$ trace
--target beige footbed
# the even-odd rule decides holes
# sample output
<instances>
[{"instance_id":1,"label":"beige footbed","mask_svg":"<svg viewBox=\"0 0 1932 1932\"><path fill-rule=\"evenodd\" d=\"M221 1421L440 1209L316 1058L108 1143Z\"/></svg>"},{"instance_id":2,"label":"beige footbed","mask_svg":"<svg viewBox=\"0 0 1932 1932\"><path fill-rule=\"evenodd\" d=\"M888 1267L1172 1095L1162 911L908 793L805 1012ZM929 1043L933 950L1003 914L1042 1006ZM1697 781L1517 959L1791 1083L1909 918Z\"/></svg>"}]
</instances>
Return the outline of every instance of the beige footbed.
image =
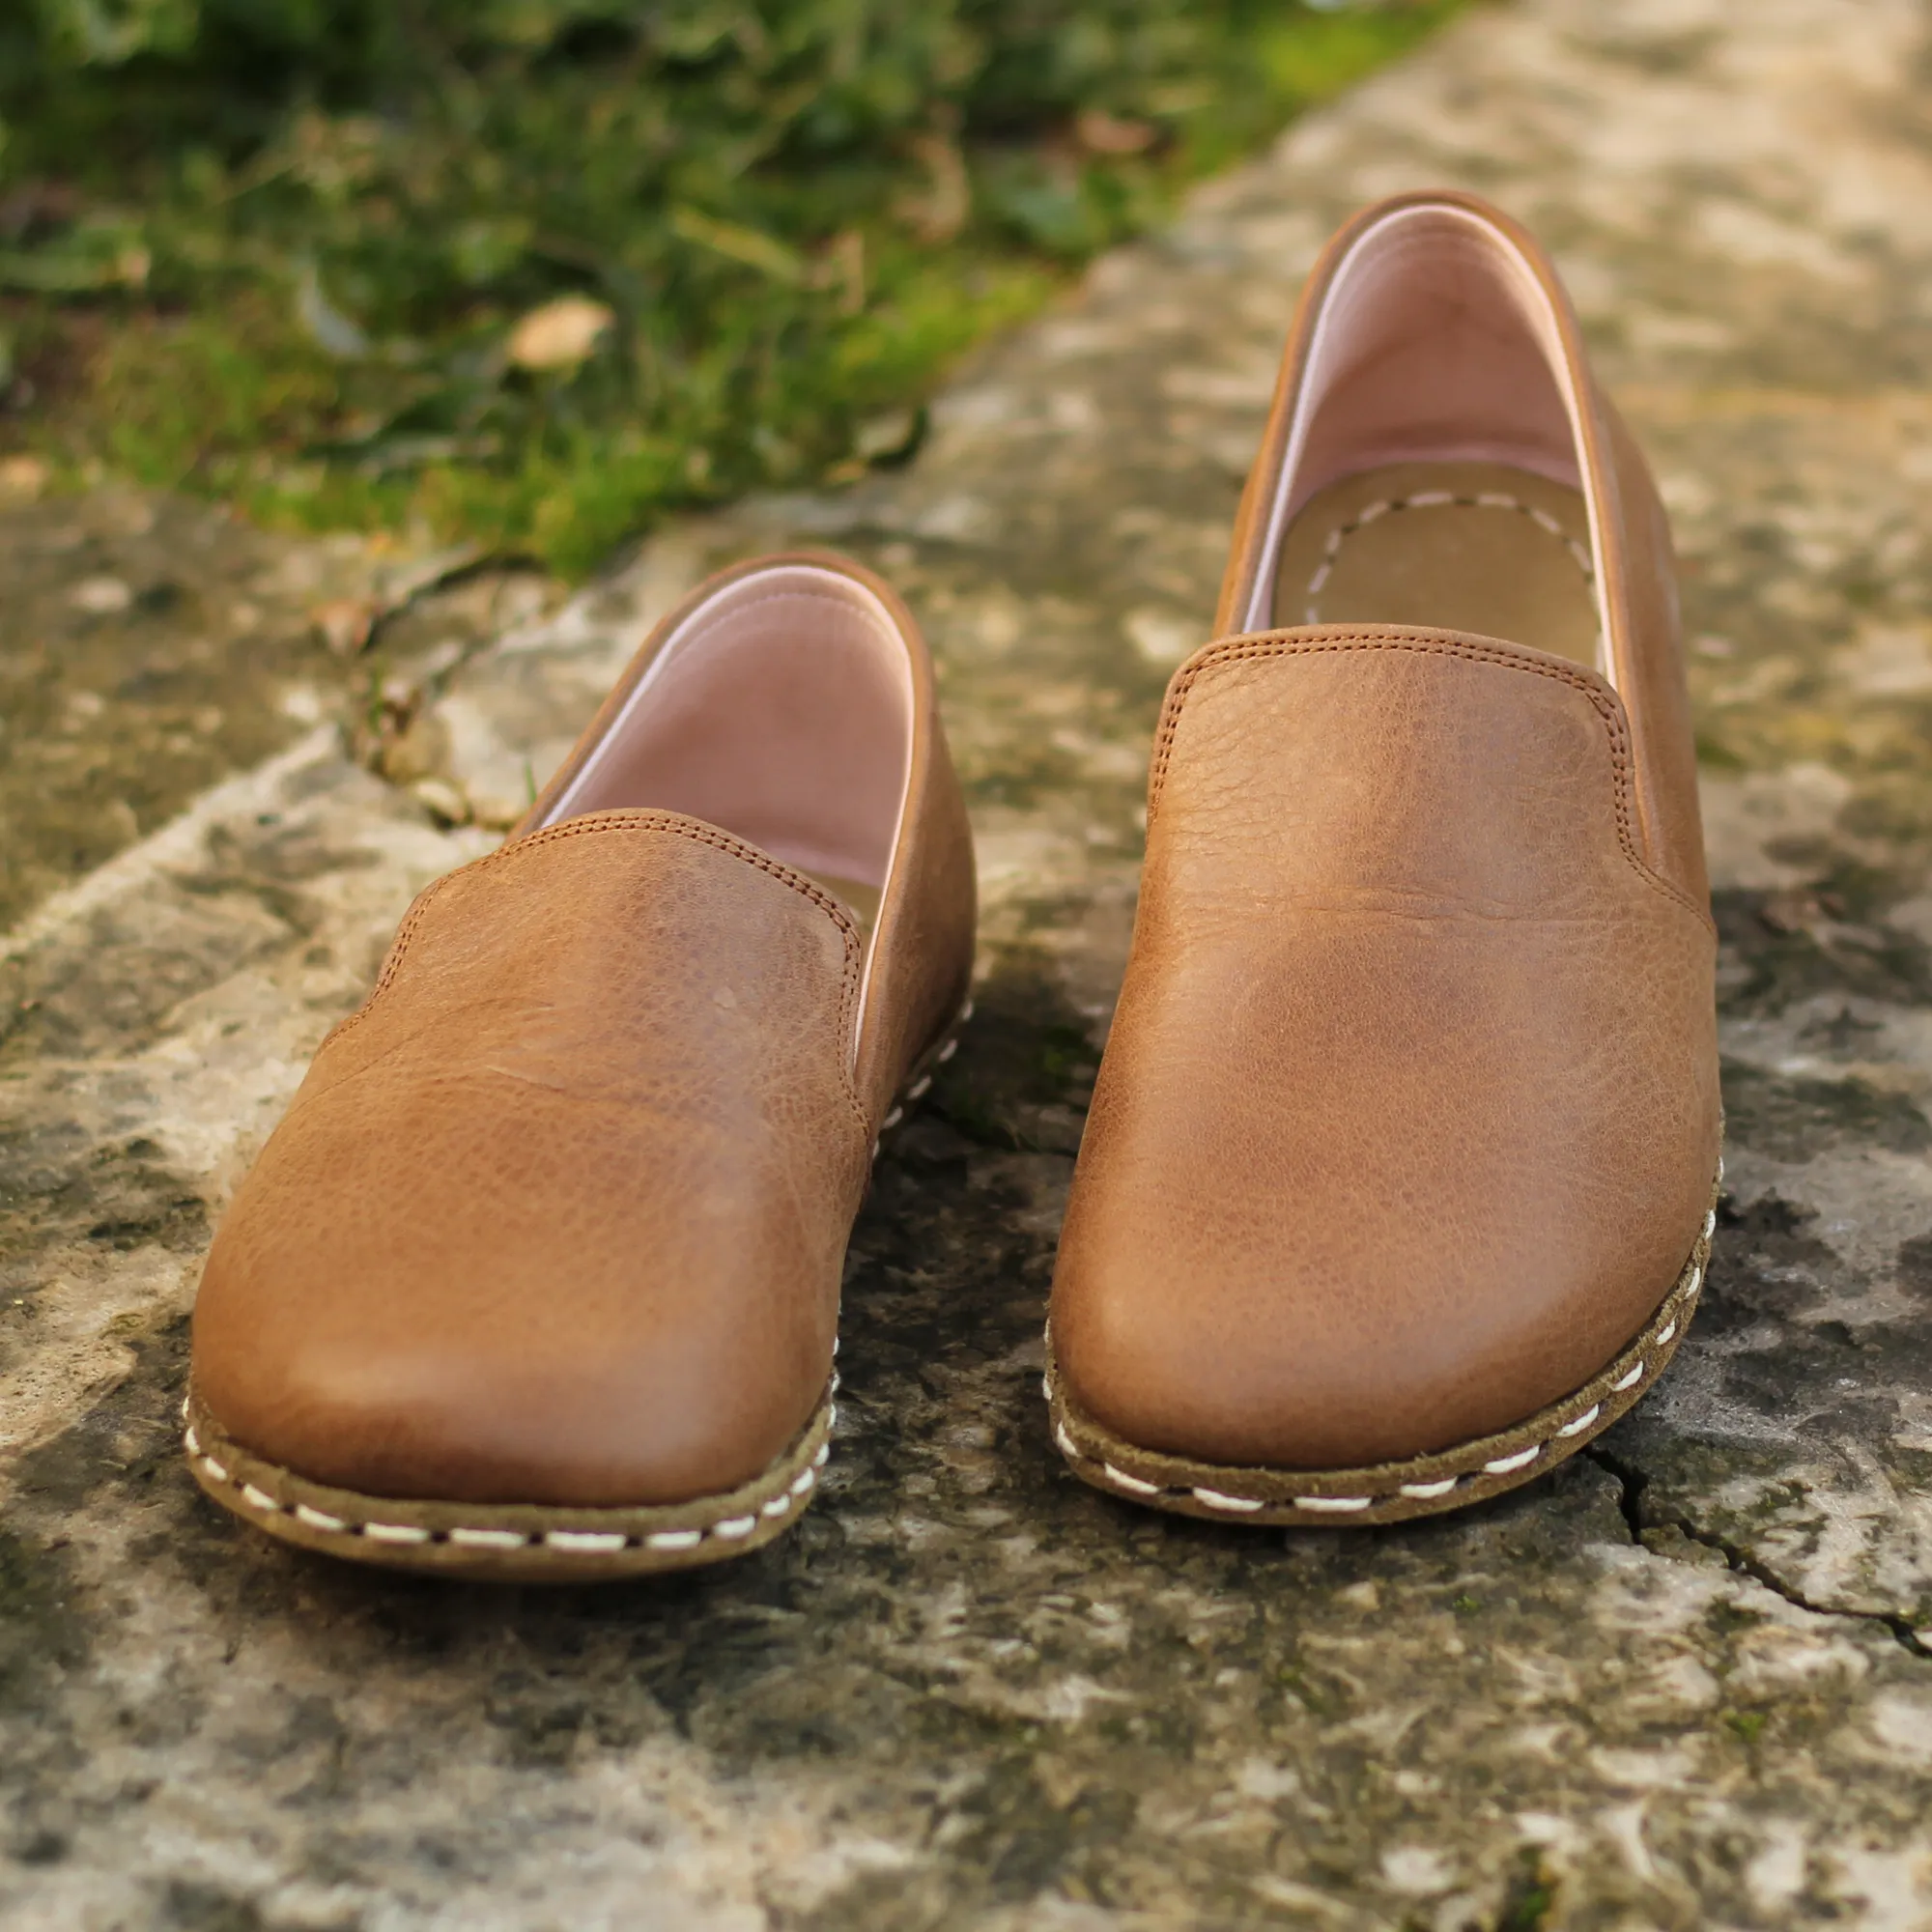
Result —
<instances>
[{"instance_id":1,"label":"beige footbed","mask_svg":"<svg viewBox=\"0 0 1932 1932\"><path fill-rule=\"evenodd\" d=\"M829 1458L839 1377L835 1369L811 1417L786 1449L753 1479L732 1490L674 1504L617 1508L574 1508L538 1504L475 1504L376 1496L316 1483L249 1452L232 1439L191 1388L184 1406L184 1445L190 1471L207 1495L258 1529L287 1543L363 1564L480 1580L566 1583L619 1578L702 1567L755 1550L779 1537L808 1506ZM881 1123L881 1134L894 1128L931 1086L934 1071L956 1051L958 1033L974 1012L970 999L938 1041L912 1068L899 1097Z\"/></svg>"},{"instance_id":2,"label":"beige footbed","mask_svg":"<svg viewBox=\"0 0 1932 1932\"><path fill-rule=\"evenodd\" d=\"M1705 1277L1722 1171L1721 1161L1703 1226L1677 1281L1643 1330L1599 1374L1576 1392L1507 1430L1413 1459L1350 1469L1312 1470L1217 1464L1140 1448L1081 1412L1069 1398L1058 1370L1049 1330L1044 1386L1055 1443L1076 1475L1099 1491L1153 1508L1208 1520L1272 1526L1329 1527L1386 1523L1464 1508L1538 1478L1609 1428L1650 1388L1670 1359L1690 1320Z\"/></svg>"},{"instance_id":3,"label":"beige footbed","mask_svg":"<svg viewBox=\"0 0 1932 1932\"><path fill-rule=\"evenodd\" d=\"M1408 462L1366 469L1323 488L1298 512L1282 540L1272 618L1277 626L1336 623L1413 624L1462 631L1527 646L1600 668L1599 623L1586 507L1579 492L1512 465L1476 462Z\"/></svg>"}]
</instances>

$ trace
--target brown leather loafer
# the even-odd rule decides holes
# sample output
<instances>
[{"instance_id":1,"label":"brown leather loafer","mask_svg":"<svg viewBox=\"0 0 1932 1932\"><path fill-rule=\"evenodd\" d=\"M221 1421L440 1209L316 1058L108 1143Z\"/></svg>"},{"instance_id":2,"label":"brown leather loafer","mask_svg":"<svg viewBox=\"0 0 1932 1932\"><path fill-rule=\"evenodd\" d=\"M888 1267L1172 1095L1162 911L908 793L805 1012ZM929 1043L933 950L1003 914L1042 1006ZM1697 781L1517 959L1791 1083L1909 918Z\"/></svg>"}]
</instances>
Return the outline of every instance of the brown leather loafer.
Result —
<instances>
[{"instance_id":1,"label":"brown leather loafer","mask_svg":"<svg viewBox=\"0 0 1932 1932\"><path fill-rule=\"evenodd\" d=\"M1303 296L1265 442L1245 494L1214 641L1180 668L1168 692L1151 768L1147 858L1130 958L1076 1171L1053 1288L1047 1387L1057 1443L1080 1476L1112 1493L1199 1517L1264 1522L1374 1523L1460 1506L1534 1478L1606 1428L1656 1380L1690 1321L1709 1249L1720 1134L1711 927L1667 527L1642 459L1589 374L1574 318L1548 261L1523 231L1472 198L1419 194L1364 213L1331 243Z\"/></svg>"},{"instance_id":2,"label":"brown leather loafer","mask_svg":"<svg viewBox=\"0 0 1932 1932\"><path fill-rule=\"evenodd\" d=\"M828 1456L841 1262L881 1127L948 1044L967 1000L976 917L972 844L919 633L889 588L842 558L797 554L717 577L664 622L511 840L428 889L408 913L369 1002L330 1035L219 1228L196 1308L185 1443L196 1479L221 1504L284 1540L370 1563L521 1578L581 1578L700 1565L757 1548L796 1520Z\"/></svg>"}]
</instances>

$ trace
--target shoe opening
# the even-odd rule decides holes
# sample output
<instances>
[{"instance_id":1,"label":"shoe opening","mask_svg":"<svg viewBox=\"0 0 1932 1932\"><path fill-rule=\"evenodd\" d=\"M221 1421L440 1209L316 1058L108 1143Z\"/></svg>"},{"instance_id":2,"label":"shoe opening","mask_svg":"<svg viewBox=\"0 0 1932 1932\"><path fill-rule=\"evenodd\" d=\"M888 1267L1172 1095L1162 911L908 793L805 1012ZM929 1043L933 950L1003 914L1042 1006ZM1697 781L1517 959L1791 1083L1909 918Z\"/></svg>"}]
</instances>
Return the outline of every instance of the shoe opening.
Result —
<instances>
[{"instance_id":1,"label":"shoe opening","mask_svg":"<svg viewBox=\"0 0 1932 1932\"><path fill-rule=\"evenodd\" d=\"M867 925L875 916L897 842L907 794L913 739L914 687L910 657L891 611L864 582L828 566L786 562L737 579L698 605L672 632L584 764L546 815L545 824L618 808L668 810L707 821L815 878Z\"/></svg>"},{"instance_id":2,"label":"shoe opening","mask_svg":"<svg viewBox=\"0 0 1932 1932\"><path fill-rule=\"evenodd\" d=\"M1428 203L1395 209L1361 233L1335 270L1314 330L1273 500L1266 508L1266 542L1244 629L1320 622L1420 623L1482 633L1578 660L1606 674L1597 531L1580 467L1582 405L1563 343L1555 298L1506 234L1470 209Z\"/></svg>"}]
</instances>

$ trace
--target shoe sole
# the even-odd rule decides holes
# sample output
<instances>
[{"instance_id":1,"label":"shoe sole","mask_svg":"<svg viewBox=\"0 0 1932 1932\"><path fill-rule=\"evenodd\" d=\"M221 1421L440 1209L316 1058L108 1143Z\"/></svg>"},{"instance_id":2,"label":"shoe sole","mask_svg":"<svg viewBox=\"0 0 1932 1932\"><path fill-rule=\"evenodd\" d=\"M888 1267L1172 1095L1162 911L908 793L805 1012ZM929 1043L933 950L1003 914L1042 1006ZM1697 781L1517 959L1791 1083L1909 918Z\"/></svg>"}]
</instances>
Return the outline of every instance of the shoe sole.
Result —
<instances>
[{"instance_id":1,"label":"shoe sole","mask_svg":"<svg viewBox=\"0 0 1932 1932\"><path fill-rule=\"evenodd\" d=\"M590 1508L528 1504L477 1504L376 1496L318 1483L247 1451L229 1435L192 1388L184 1404L184 1450L195 1481L214 1502L279 1541L357 1563L476 1580L567 1582L619 1578L698 1568L751 1553L781 1537L809 1504L829 1459L839 1377L835 1369L811 1417L783 1452L753 1479L731 1490L674 1504ZM880 1128L883 1137L928 1090L937 1067L952 1058L973 1008L970 999L938 1040L914 1065Z\"/></svg>"},{"instance_id":2,"label":"shoe sole","mask_svg":"<svg viewBox=\"0 0 1932 1932\"><path fill-rule=\"evenodd\" d=\"M1581 1388L1510 1429L1422 1457L1349 1469L1315 1470L1220 1464L1141 1448L1079 1410L1065 1389L1048 1332L1045 1386L1055 1444L1077 1477L1106 1493L1152 1508L1207 1520L1270 1525L1374 1525L1463 1509L1537 1479L1606 1431L1644 1395L1668 1364L1691 1319L1706 1273L1723 1168L1720 1161L1709 1209L1685 1267L1649 1322L1616 1358Z\"/></svg>"},{"instance_id":3,"label":"shoe sole","mask_svg":"<svg viewBox=\"0 0 1932 1932\"><path fill-rule=\"evenodd\" d=\"M185 1407L185 1447L194 1479L214 1501L277 1540L349 1560L387 1568L504 1581L572 1581L630 1577L700 1567L751 1552L780 1536L808 1504L827 1462L836 1416L835 1375L807 1426L763 1472L738 1488L681 1503L623 1508L569 1508L529 1504L484 1505L381 1497L320 1484L263 1459L235 1443L191 1390Z\"/></svg>"}]
</instances>

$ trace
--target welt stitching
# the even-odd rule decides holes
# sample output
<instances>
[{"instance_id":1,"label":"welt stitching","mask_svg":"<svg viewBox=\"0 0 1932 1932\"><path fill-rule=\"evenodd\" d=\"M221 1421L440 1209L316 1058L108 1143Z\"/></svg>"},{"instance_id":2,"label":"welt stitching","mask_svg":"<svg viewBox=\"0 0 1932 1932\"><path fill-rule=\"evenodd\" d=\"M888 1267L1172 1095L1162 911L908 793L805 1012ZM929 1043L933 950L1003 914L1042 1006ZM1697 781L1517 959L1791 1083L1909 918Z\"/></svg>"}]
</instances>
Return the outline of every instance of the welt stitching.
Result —
<instances>
[{"instance_id":1,"label":"welt stitching","mask_svg":"<svg viewBox=\"0 0 1932 1932\"><path fill-rule=\"evenodd\" d=\"M431 901L454 874L444 874L419 894L397 933L376 982L359 1008L336 1026L323 1040L323 1047L332 1043L364 1018L378 999L393 980L410 944L418 928Z\"/></svg>"},{"instance_id":2,"label":"welt stitching","mask_svg":"<svg viewBox=\"0 0 1932 1932\"><path fill-rule=\"evenodd\" d=\"M702 1520L692 1522L675 1504L666 1511L679 1520L661 1528L601 1528L560 1526L540 1530L515 1530L491 1524L432 1528L423 1524L341 1517L267 1492L206 1449L192 1415L192 1400L183 1403L184 1447L200 1476L229 1491L260 1515L290 1515L315 1532L388 1545L439 1545L503 1549L537 1548L563 1554L603 1555L628 1549L666 1552L691 1550L707 1537L734 1543L750 1536L761 1521L779 1520L804 1506L829 1461L832 1434L837 1425L839 1378L835 1368L821 1409L824 1429L814 1453L794 1471L788 1452L750 1484L724 1497L701 1499ZM807 1426L806 1442L816 1429L817 1416ZM241 1457L230 1445L222 1453Z\"/></svg>"},{"instance_id":3,"label":"welt stitching","mask_svg":"<svg viewBox=\"0 0 1932 1932\"><path fill-rule=\"evenodd\" d=\"M1628 862L1646 884L1697 918L1708 929L1715 929L1707 912L1690 895L1652 869L1636 850L1631 815L1631 774L1628 736L1620 713L1592 682L1560 666L1541 664L1485 646L1413 640L1372 632L1351 634L1321 640L1296 640L1265 634L1228 639L1212 645L1183 672L1169 695L1156 742L1150 797L1149 821L1157 810L1184 703L1200 675L1222 665L1272 657L1313 655L1364 648L1402 650L1487 664L1565 683L1587 697L1602 719L1611 749L1618 840Z\"/></svg>"},{"instance_id":4,"label":"welt stitching","mask_svg":"<svg viewBox=\"0 0 1932 1932\"><path fill-rule=\"evenodd\" d=\"M1528 1468L1562 1440L1576 1448L1608 1427L1636 1400L1635 1390L1661 1374L1690 1320L1707 1274L1716 1215L1715 1204L1707 1212L1685 1267L1643 1333L1595 1379L1532 1419L1542 1427L1534 1439L1523 1446L1427 1481L1403 1483L1360 1494L1306 1493L1258 1497L1189 1485L1160 1484L1124 1472L1099 1453L1080 1446L1061 1418L1054 1421L1055 1444L1069 1461L1098 1469L1112 1486L1133 1496L1190 1496L1207 1506L1234 1515L1290 1506L1313 1514L1353 1514L1407 1499L1434 1500L1462 1488ZM1473 1442L1447 1453L1448 1460L1466 1459L1480 1451ZM1441 1466L1444 1457L1411 1459L1411 1467ZM1050 1404L1056 1399L1051 1377L1044 1390ZM1723 1178L1720 1159L1713 1199ZM1616 1406L1616 1415L1605 1416L1605 1406Z\"/></svg>"}]
</instances>

